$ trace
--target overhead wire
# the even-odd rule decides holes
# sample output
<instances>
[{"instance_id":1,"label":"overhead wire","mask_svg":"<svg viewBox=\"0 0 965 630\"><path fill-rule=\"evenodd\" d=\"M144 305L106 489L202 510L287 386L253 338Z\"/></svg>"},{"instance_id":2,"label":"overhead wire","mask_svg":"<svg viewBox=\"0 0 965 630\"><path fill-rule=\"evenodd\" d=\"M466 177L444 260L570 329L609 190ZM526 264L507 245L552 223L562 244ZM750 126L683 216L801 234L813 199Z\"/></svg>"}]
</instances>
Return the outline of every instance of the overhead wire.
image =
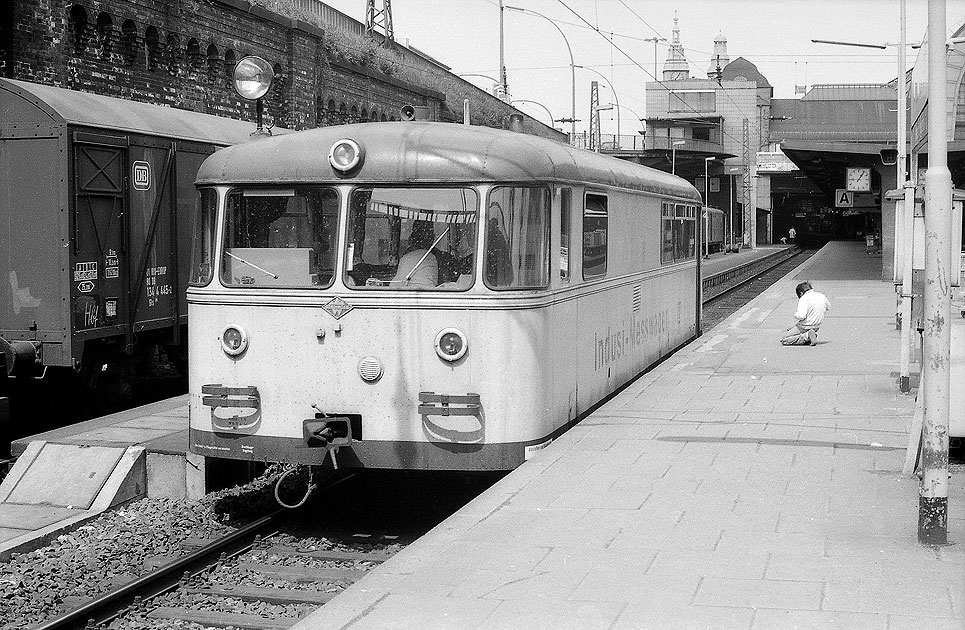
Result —
<instances>
[{"instance_id":1,"label":"overhead wire","mask_svg":"<svg viewBox=\"0 0 965 630\"><path fill-rule=\"evenodd\" d=\"M636 67L642 71L647 75L652 77L654 81L671 92L674 90L665 82L656 77L628 53L617 44L611 42L611 45L624 56ZM589 24L579 13L566 4L565 0L557 0L560 4L589 27L603 37L610 41L603 32ZM714 123L709 117L698 111L694 107L688 103L681 102L695 115L696 120L703 120L709 123ZM720 129L721 133L732 140L736 143L742 145L744 141L727 132L721 125ZM731 98L731 102L737 107L737 105ZM744 117L750 119L746 114ZM760 128L758 125L758 133Z\"/></svg>"}]
</instances>

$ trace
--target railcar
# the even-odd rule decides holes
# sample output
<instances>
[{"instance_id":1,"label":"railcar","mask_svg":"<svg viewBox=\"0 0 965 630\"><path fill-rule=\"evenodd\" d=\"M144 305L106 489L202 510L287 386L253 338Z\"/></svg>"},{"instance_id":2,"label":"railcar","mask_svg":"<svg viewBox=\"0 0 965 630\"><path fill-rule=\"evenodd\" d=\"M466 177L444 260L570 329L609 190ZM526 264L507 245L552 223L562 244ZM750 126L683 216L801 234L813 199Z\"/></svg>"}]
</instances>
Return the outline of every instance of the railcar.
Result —
<instances>
[{"instance_id":1,"label":"railcar","mask_svg":"<svg viewBox=\"0 0 965 630\"><path fill-rule=\"evenodd\" d=\"M703 211L703 215L704 221L703 228L705 236L704 243L708 254L724 251L726 246L725 239L725 215L723 211L717 208L704 206Z\"/></svg>"},{"instance_id":2,"label":"railcar","mask_svg":"<svg viewBox=\"0 0 965 630\"><path fill-rule=\"evenodd\" d=\"M218 151L204 162L196 179L202 201L189 290L189 441L192 452L211 457L317 466L477 471L513 469L551 442L597 403L699 333L699 193L691 184L670 174L532 136L482 127L425 122L394 122L321 128L250 142Z\"/></svg>"},{"instance_id":3,"label":"railcar","mask_svg":"<svg viewBox=\"0 0 965 630\"><path fill-rule=\"evenodd\" d=\"M186 364L186 291L191 237L197 204L193 181L203 160L218 148L247 140L253 129L251 123L21 81L0 78L0 275L6 287L0 294L0 371L13 377L40 378L51 368L81 373L85 387L106 370L122 372L165 347L175 365Z\"/></svg>"}]
</instances>

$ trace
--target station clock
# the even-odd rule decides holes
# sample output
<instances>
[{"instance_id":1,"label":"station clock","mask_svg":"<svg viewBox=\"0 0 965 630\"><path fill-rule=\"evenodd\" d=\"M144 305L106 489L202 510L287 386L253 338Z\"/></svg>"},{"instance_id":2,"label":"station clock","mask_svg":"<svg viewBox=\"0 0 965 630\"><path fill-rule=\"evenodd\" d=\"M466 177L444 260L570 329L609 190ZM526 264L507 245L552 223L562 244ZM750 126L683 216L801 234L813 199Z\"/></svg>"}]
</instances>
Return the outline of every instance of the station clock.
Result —
<instances>
[{"instance_id":1,"label":"station clock","mask_svg":"<svg viewBox=\"0 0 965 630\"><path fill-rule=\"evenodd\" d=\"M869 192L871 189L871 169L867 167L848 167L846 173L846 190L852 192Z\"/></svg>"}]
</instances>

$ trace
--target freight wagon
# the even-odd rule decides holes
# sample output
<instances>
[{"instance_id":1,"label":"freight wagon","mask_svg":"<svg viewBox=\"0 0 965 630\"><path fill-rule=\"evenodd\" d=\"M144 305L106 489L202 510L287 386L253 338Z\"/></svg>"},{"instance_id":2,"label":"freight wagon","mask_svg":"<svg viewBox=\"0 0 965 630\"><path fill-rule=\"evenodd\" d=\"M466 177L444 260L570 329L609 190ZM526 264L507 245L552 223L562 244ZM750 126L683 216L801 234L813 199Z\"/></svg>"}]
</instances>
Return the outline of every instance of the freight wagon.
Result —
<instances>
[{"instance_id":1,"label":"freight wagon","mask_svg":"<svg viewBox=\"0 0 965 630\"><path fill-rule=\"evenodd\" d=\"M184 364L187 310L184 297L198 195L193 183L201 163L218 148L248 140L255 126L251 123L25 82L0 79L0 282L0 368L13 377L38 378L57 368L78 370L85 382L116 366L130 366L163 348L173 364Z\"/></svg>"}]
</instances>

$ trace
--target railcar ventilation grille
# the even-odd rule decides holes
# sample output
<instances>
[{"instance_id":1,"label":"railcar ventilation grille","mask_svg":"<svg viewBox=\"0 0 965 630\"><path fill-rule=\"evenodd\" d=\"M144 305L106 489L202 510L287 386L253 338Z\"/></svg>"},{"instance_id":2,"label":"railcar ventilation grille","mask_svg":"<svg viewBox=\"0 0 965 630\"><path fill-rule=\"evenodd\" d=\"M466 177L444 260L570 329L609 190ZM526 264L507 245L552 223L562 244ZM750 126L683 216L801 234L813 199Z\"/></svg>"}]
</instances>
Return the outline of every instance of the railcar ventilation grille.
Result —
<instances>
[{"instance_id":1,"label":"railcar ventilation grille","mask_svg":"<svg viewBox=\"0 0 965 630\"><path fill-rule=\"evenodd\" d=\"M358 367L358 371L361 378L367 382L373 382L377 380L382 376L383 370L383 366L381 362L378 358L371 356L365 356L360 361Z\"/></svg>"},{"instance_id":2,"label":"railcar ventilation grille","mask_svg":"<svg viewBox=\"0 0 965 630\"><path fill-rule=\"evenodd\" d=\"M632 312L639 312L641 308L642 302L642 296L641 285L637 285L633 287L632 298Z\"/></svg>"}]
</instances>

